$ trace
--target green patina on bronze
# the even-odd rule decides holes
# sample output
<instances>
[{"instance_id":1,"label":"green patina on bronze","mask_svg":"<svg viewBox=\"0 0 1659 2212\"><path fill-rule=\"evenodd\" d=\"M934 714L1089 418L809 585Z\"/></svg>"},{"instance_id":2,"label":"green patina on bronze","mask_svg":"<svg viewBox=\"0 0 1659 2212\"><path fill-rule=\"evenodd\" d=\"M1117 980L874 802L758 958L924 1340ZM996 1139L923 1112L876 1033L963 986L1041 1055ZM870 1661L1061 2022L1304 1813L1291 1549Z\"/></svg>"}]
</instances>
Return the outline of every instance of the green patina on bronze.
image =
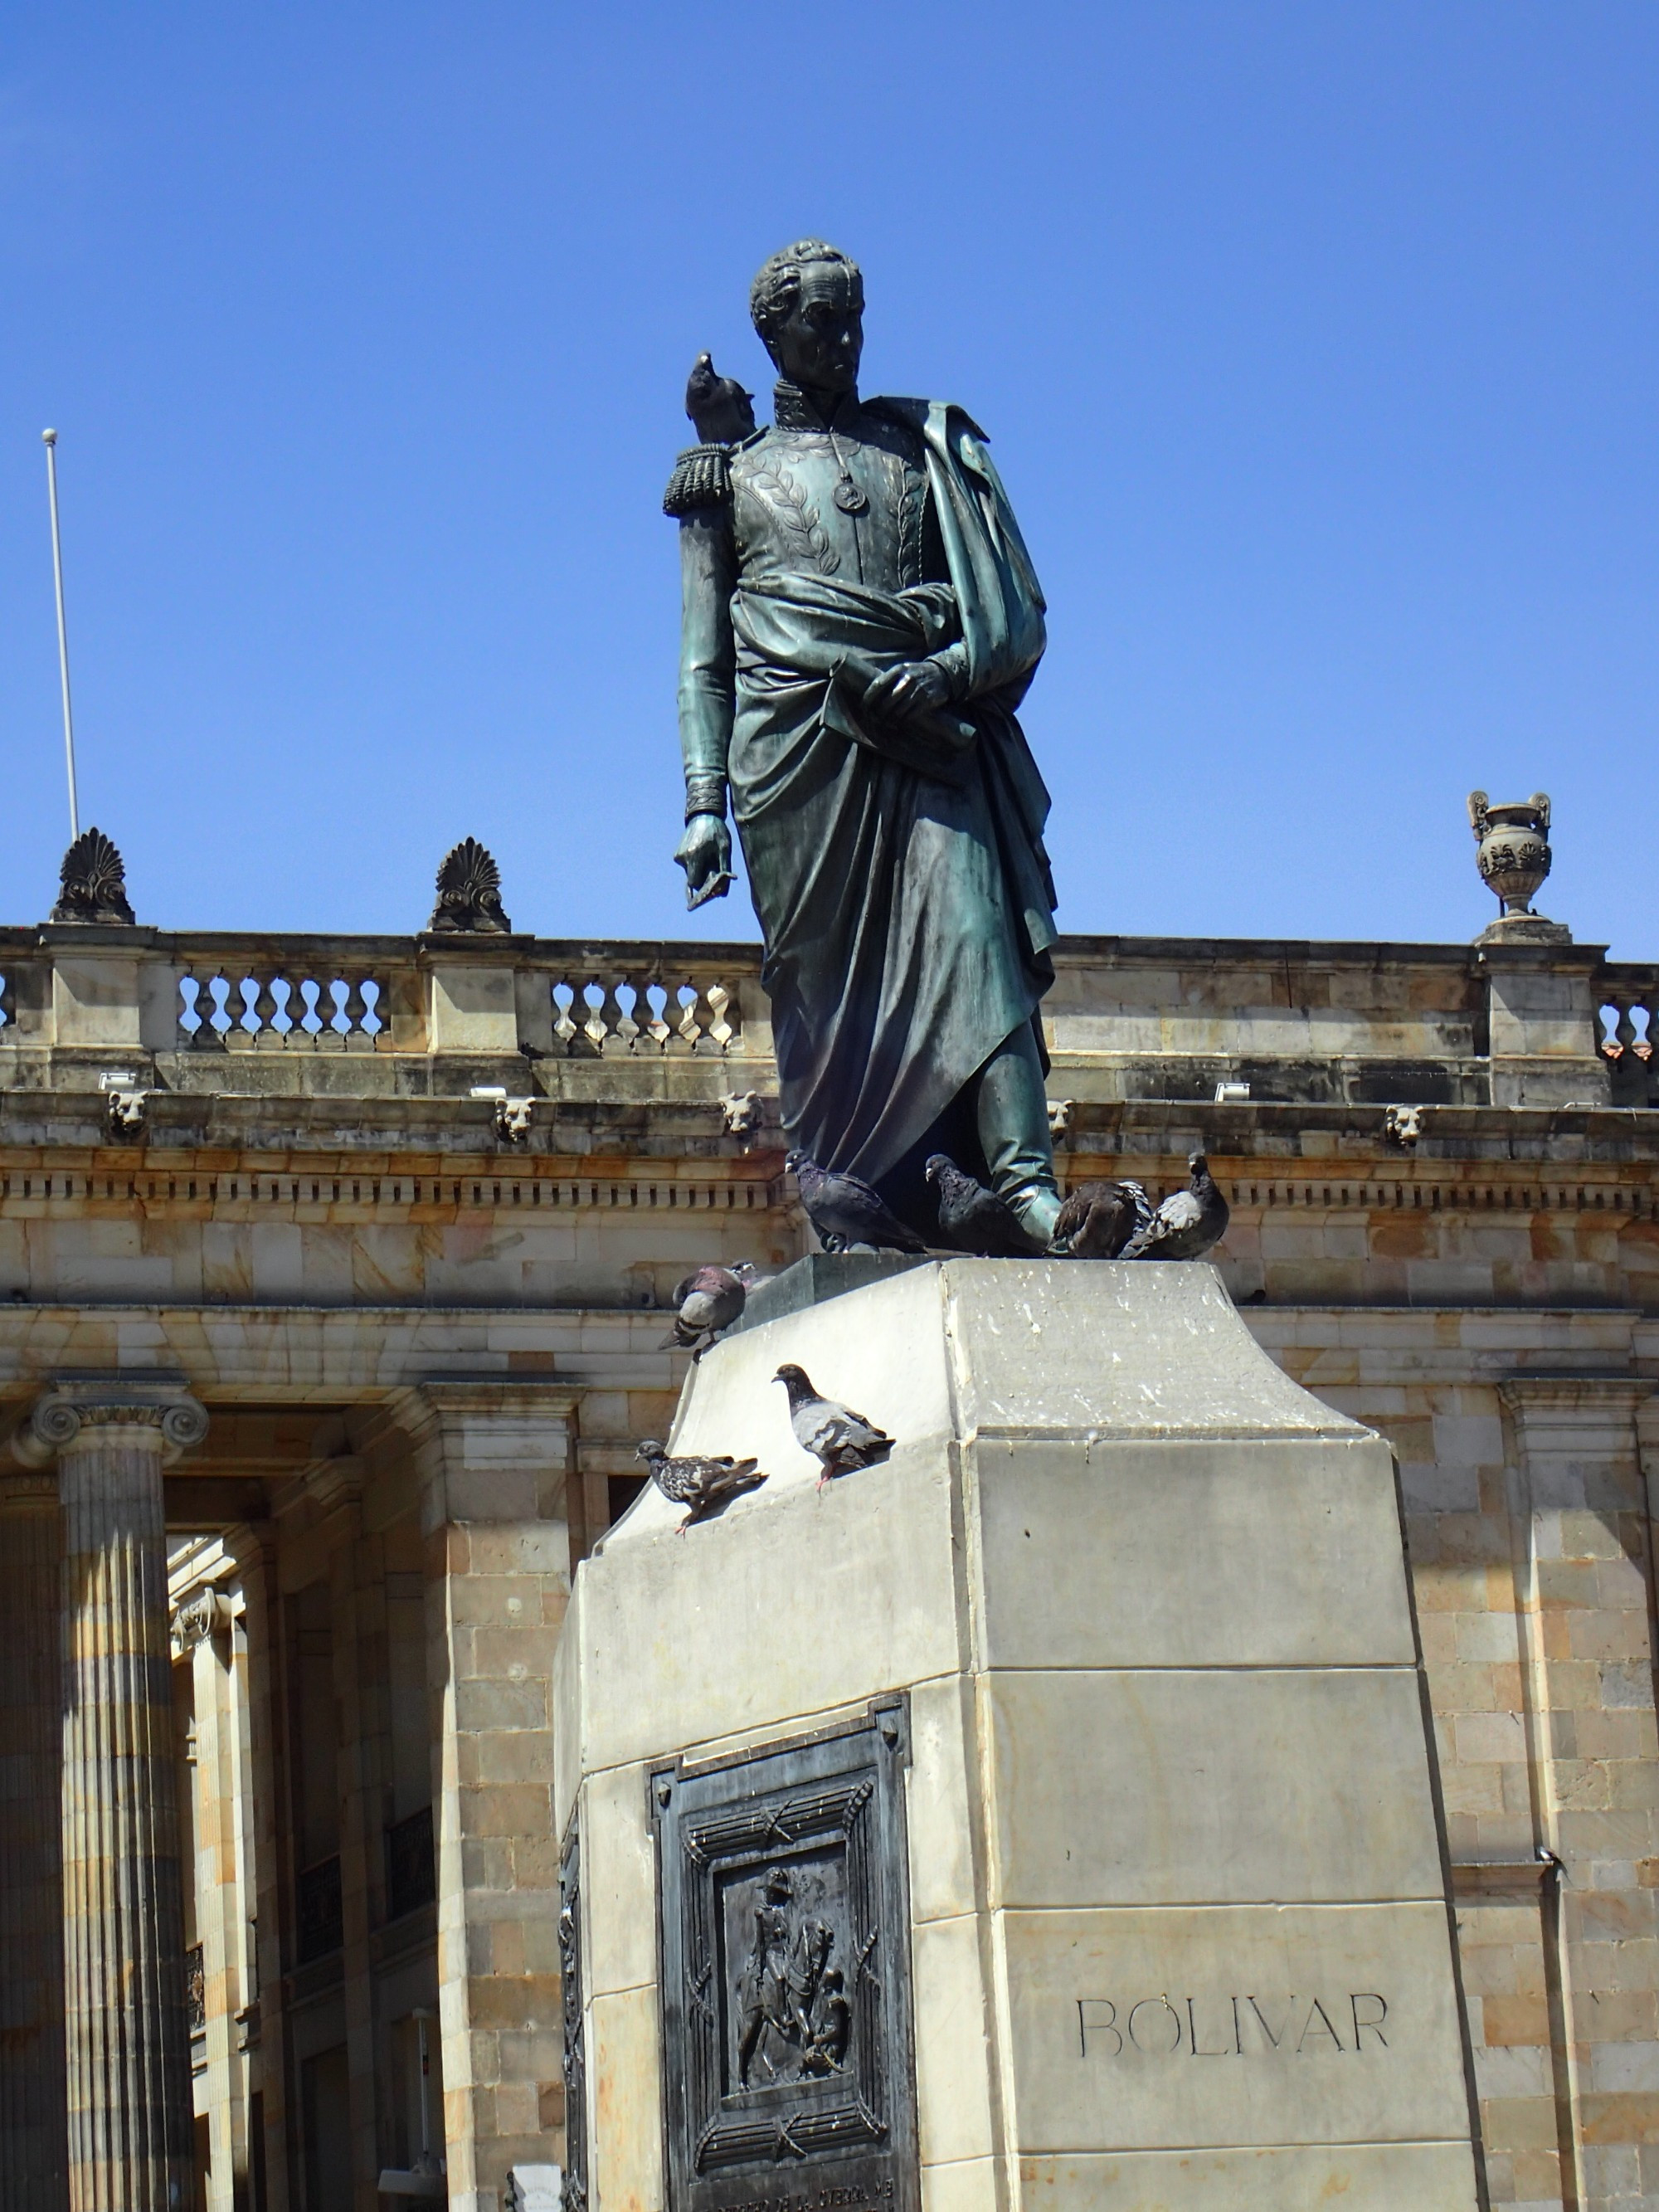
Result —
<instances>
[{"instance_id":1,"label":"green patina on bronze","mask_svg":"<svg viewBox=\"0 0 1659 2212\"><path fill-rule=\"evenodd\" d=\"M774 427L754 431L745 395L700 363L687 402L707 442L680 459L665 504L680 520L684 613L679 699L689 826L679 852L692 905L726 890L731 852L724 817L727 787L764 943L786 1132L811 1158L883 1184L912 1215L928 1212L915 1155L934 1140L986 1176L1046 1237L1056 1204L1035 1013L1052 977L1054 894L1042 836L1049 800L1015 714L1046 644L1041 587L981 432L963 410L935 401L859 398L862 295L857 269L831 249L807 241L769 262L755 283L755 320L780 370Z\"/></svg>"}]
</instances>

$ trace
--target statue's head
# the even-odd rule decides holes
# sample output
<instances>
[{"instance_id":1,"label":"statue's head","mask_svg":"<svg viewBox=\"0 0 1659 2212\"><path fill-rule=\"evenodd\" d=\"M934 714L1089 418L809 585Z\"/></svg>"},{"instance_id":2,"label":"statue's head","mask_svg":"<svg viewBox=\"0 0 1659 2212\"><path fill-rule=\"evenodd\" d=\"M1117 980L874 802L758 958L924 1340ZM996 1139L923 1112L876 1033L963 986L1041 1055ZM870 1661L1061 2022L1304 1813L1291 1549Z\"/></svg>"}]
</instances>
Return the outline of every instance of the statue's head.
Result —
<instances>
[{"instance_id":1,"label":"statue's head","mask_svg":"<svg viewBox=\"0 0 1659 2212\"><path fill-rule=\"evenodd\" d=\"M759 270L751 287L750 308L755 327L781 376L809 390L839 394L855 390L862 345L863 289L860 270L849 257L822 240L800 240L771 257Z\"/></svg>"}]
</instances>

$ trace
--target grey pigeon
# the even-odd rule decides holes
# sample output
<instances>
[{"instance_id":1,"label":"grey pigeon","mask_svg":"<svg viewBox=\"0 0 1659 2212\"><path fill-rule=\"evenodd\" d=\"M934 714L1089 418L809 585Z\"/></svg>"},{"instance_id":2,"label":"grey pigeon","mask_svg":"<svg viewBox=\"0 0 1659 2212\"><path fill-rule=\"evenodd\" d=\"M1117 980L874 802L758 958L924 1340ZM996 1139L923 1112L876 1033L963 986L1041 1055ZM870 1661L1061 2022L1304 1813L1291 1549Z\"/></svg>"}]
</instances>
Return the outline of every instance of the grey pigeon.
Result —
<instances>
[{"instance_id":1,"label":"grey pigeon","mask_svg":"<svg viewBox=\"0 0 1659 2212\"><path fill-rule=\"evenodd\" d=\"M1041 1255L1045 1247L1028 1235L1006 1202L958 1167L946 1154L934 1153L926 1161L925 1176L938 1194L939 1227L946 1241L954 1248L979 1256L1030 1257Z\"/></svg>"},{"instance_id":2,"label":"grey pigeon","mask_svg":"<svg viewBox=\"0 0 1659 2212\"><path fill-rule=\"evenodd\" d=\"M1097 1181L1085 1183L1067 1195L1057 1218L1050 1249L1057 1255L1085 1259L1112 1259L1120 1255L1137 1231L1152 1222L1153 1210L1142 1185L1133 1181Z\"/></svg>"},{"instance_id":3,"label":"grey pigeon","mask_svg":"<svg viewBox=\"0 0 1659 2212\"><path fill-rule=\"evenodd\" d=\"M1195 1152L1188 1157L1190 1180L1188 1188L1171 1194L1157 1209L1151 1220L1138 1230L1121 1255L1124 1259L1190 1260L1201 1256L1224 1237L1231 1216L1227 1202L1210 1176L1206 1155Z\"/></svg>"},{"instance_id":4,"label":"grey pigeon","mask_svg":"<svg viewBox=\"0 0 1659 2212\"><path fill-rule=\"evenodd\" d=\"M890 1454L894 1441L858 1413L820 1396L803 1369L787 1363L778 1369L774 1379L785 1384L788 1395L792 1430L799 1445L821 1462L820 1490L831 1478L882 1462Z\"/></svg>"},{"instance_id":5,"label":"grey pigeon","mask_svg":"<svg viewBox=\"0 0 1659 2212\"><path fill-rule=\"evenodd\" d=\"M732 1270L716 1264L704 1265L681 1280L672 1291L677 1316L672 1330L658 1348L691 1349L694 1360L698 1360L720 1334L741 1316L754 1271L750 1263L743 1262Z\"/></svg>"},{"instance_id":6,"label":"grey pigeon","mask_svg":"<svg viewBox=\"0 0 1659 2212\"><path fill-rule=\"evenodd\" d=\"M757 1459L735 1460L730 1455L669 1458L660 1441L647 1438L636 1447L636 1456L646 1462L659 1489L672 1501L690 1508L678 1533L682 1534L695 1522L711 1516L737 1497L757 1488L769 1478L758 1471Z\"/></svg>"},{"instance_id":7,"label":"grey pigeon","mask_svg":"<svg viewBox=\"0 0 1659 2212\"><path fill-rule=\"evenodd\" d=\"M852 1173L824 1170L800 1150L793 1150L786 1156L786 1168L795 1176L803 1206L826 1250L838 1251L855 1243L920 1254L927 1249L922 1239L893 1214L873 1188Z\"/></svg>"},{"instance_id":8,"label":"grey pigeon","mask_svg":"<svg viewBox=\"0 0 1659 2212\"><path fill-rule=\"evenodd\" d=\"M751 395L735 379L717 377L708 352L698 356L690 373L686 389L685 410L703 443L735 443L750 435L756 428Z\"/></svg>"}]
</instances>

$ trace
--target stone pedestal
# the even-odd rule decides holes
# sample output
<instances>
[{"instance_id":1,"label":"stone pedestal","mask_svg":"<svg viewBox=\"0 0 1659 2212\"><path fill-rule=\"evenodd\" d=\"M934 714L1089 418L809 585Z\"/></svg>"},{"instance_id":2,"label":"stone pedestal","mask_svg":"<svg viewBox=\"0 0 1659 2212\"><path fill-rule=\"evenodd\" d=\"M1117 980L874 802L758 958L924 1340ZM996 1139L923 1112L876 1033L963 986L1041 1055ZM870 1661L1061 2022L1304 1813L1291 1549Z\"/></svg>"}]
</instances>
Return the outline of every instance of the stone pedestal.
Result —
<instances>
[{"instance_id":1,"label":"stone pedestal","mask_svg":"<svg viewBox=\"0 0 1659 2212\"><path fill-rule=\"evenodd\" d=\"M70 2203L74 2212L170 2212L191 2201L192 2160L182 1909L173 1735L162 1478L164 1461L206 1434L204 1410L174 1386L116 1382L63 1384L40 1400L15 1447L24 1460L56 1460L62 1512L62 1878Z\"/></svg>"},{"instance_id":2,"label":"stone pedestal","mask_svg":"<svg viewBox=\"0 0 1659 2212\"><path fill-rule=\"evenodd\" d=\"M1467 2053L1425 1705L1390 1454L1383 1443L1297 1389L1255 1348L1210 1267L967 1261L932 1264L745 1331L694 1370L673 1448L758 1455L769 1484L682 1537L679 1510L649 1491L580 1571L558 1659L556 1804L562 1829L578 1824L589 2200L595 2212L891 2202L941 2212L1039 2204L1099 2212L1474 2212L1477 2193ZM897 1440L889 1462L830 1484L793 1441L775 1368L787 1360ZM875 2106L910 2055L880 2010L907 1979L915 2062L908 2112ZM837 2197L838 2172L909 2136L909 2170ZM850 1837L892 1796L897 1863ZM898 1907L908 1957L878 1938Z\"/></svg>"}]
</instances>

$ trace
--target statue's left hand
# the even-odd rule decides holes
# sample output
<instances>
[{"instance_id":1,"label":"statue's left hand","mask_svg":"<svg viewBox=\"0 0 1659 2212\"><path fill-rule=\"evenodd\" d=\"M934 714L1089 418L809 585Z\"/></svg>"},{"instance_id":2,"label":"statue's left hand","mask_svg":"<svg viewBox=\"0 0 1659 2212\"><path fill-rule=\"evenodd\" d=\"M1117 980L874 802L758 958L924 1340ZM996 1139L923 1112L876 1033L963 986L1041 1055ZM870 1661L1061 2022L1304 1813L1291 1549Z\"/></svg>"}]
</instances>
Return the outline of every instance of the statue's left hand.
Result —
<instances>
[{"instance_id":1,"label":"statue's left hand","mask_svg":"<svg viewBox=\"0 0 1659 2212\"><path fill-rule=\"evenodd\" d=\"M878 719L896 723L946 704L951 693L946 672L932 659L897 664L875 678L865 694L864 708Z\"/></svg>"}]
</instances>

